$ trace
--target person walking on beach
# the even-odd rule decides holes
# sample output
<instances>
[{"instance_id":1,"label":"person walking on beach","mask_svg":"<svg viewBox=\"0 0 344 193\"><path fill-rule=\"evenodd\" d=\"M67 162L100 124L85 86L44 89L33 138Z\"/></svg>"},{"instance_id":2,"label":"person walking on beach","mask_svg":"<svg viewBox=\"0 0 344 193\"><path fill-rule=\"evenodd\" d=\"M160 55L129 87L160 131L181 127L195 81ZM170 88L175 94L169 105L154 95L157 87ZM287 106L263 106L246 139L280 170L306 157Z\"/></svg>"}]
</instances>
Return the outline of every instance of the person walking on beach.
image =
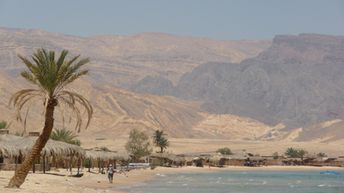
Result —
<instances>
[{"instance_id":1,"label":"person walking on beach","mask_svg":"<svg viewBox=\"0 0 344 193\"><path fill-rule=\"evenodd\" d=\"M108 172L107 170L108 174L108 178L110 183L114 183L113 182L114 168L113 167L111 163L108 168Z\"/></svg>"}]
</instances>

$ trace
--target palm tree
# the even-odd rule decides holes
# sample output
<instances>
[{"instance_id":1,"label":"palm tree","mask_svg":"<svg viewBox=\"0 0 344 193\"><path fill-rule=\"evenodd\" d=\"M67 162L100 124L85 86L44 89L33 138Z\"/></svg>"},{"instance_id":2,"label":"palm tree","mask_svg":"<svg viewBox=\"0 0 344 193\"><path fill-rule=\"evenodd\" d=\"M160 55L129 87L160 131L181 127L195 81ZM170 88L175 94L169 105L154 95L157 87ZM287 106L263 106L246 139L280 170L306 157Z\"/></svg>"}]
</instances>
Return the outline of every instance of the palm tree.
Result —
<instances>
[{"instance_id":1,"label":"palm tree","mask_svg":"<svg viewBox=\"0 0 344 193\"><path fill-rule=\"evenodd\" d=\"M154 132L153 139L155 146L159 147L160 149L160 153L163 153L164 149L166 149L169 145L169 141L163 136L166 135L162 130L160 131L161 130L157 130Z\"/></svg>"},{"instance_id":2,"label":"palm tree","mask_svg":"<svg viewBox=\"0 0 344 193\"><path fill-rule=\"evenodd\" d=\"M62 129L56 129L51 133L50 138L57 141L62 141L67 143L76 145L80 146L81 144L80 140L76 139L77 135L76 135L71 131L64 128Z\"/></svg>"},{"instance_id":3,"label":"palm tree","mask_svg":"<svg viewBox=\"0 0 344 193\"><path fill-rule=\"evenodd\" d=\"M15 171L15 175L11 179L8 186L12 188L22 186L34 160L39 158L41 151L49 139L54 125L54 113L55 107L70 107L76 116L76 130L80 131L82 124L81 110L77 107L83 106L86 110L88 119L85 125L86 129L88 127L94 110L88 100L78 93L66 90L66 86L82 76L88 74L88 70L81 70L80 68L89 62L89 58L79 59L80 55L71 58L70 60L65 57L69 54L67 50L63 50L57 60L55 57L55 52L42 49L38 49L31 58L31 60L20 55L18 56L26 66L29 69L22 72L20 75L37 88L33 89L24 89L19 91L12 96L10 102L16 110L18 119L21 120L21 111L26 104L34 99L41 99L45 109L44 113L45 119L44 126L40 135L33 146L30 154L26 156L24 161L19 168Z\"/></svg>"}]
</instances>

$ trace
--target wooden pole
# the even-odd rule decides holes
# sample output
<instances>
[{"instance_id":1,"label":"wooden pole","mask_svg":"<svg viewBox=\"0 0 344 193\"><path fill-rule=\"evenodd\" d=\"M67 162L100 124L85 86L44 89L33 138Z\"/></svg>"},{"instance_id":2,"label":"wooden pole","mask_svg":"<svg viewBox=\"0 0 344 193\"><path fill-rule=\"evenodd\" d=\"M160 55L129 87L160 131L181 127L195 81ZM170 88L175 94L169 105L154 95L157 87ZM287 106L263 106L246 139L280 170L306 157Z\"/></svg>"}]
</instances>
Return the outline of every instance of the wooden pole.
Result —
<instances>
[{"instance_id":1,"label":"wooden pole","mask_svg":"<svg viewBox=\"0 0 344 193\"><path fill-rule=\"evenodd\" d=\"M32 165L32 170L34 174L35 172L35 160L34 158Z\"/></svg>"},{"instance_id":2,"label":"wooden pole","mask_svg":"<svg viewBox=\"0 0 344 193\"><path fill-rule=\"evenodd\" d=\"M77 165L78 169L77 167L77 175L79 175L81 162L81 158L79 156L77 163L78 161Z\"/></svg>"},{"instance_id":3,"label":"wooden pole","mask_svg":"<svg viewBox=\"0 0 344 193\"><path fill-rule=\"evenodd\" d=\"M91 165L92 161L91 163L91 158L89 158L89 161L88 172L90 172Z\"/></svg>"},{"instance_id":4,"label":"wooden pole","mask_svg":"<svg viewBox=\"0 0 344 193\"><path fill-rule=\"evenodd\" d=\"M98 158L98 163L99 173L101 173L100 160L100 158Z\"/></svg>"},{"instance_id":5,"label":"wooden pole","mask_svg":"<svg viewBox=\"0 0 344 193\"><path fill-rule=\"evenodd\" d=\"M70 162L69 166L71 167L69 167L71 175L72 173L72 167L73 155L72 154L70 158Z\"/></svg>"},{"instance_id":6,"label":"wooden pole","mask_svg":"<svg viewBox=\"0 0 344 193\"><path fill-rule=\"evenodd\" d=\"M18 158L19 157L15 156L15 170L16 172L18 162Z\"/></svg>"},{"instance_id":7,"label":"wooden pole","mask_svg":"<svg viewBox=\"0 0 344 193\"><path fill-rule=\"evenodd\" d=\"M46 165L45 160L46 162L45 157L46 157L45 154L45 152L42 157L42 168L44 175L46 171Z\"/></svg>"}]
</instances>

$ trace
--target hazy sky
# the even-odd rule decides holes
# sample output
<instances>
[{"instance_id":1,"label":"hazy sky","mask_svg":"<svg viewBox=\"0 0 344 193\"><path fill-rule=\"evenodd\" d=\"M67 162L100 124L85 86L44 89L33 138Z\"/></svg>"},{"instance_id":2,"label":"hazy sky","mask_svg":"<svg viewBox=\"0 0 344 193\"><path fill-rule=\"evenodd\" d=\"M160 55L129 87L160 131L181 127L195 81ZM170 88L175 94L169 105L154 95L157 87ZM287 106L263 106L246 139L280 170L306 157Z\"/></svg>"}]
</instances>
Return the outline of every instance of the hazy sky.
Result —
<instances>
[{"instance_id":1,"label":"hazy sky","mask_svg":"<svg viewBox=\"0 0 344 193\"><path fill-rule=\"evenodd\" d=\"M163 32L186 36L194 36L209 37L219 39L270 39L277 34L295 34L308 32L325 34L344 35L344 0L225 0L106 0L4 0L0 0L0 26L5 27L28 28L37 28L55 32L86 36L105 34L134 34L142 32Z\"/></svg>"}]
</instances>

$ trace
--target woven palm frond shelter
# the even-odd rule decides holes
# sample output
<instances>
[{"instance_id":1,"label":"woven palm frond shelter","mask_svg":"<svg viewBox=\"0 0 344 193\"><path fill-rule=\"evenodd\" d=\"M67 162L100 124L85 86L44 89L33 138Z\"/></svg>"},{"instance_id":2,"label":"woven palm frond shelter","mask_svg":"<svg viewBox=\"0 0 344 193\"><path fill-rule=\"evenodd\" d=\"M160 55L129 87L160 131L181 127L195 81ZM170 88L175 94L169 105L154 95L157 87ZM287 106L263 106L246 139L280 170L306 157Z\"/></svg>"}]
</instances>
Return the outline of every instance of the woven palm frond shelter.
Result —
<instances>
[{"instance_id":1,"label":"woven palm frond shelter","mask_svg":"<svg viewBox=\"0 0 344 193\"><path fill-rule=\"evenodd\" d=\"M214 155L210 157L209 158L210 163L211 162L215 162L213 163L219 162L222 158L226 158L224 157L226 156L220 155L216 154L218 155Z\"/></svg>"},{"instance_id":2,"label":"woven palm frond shelter","mask_svg":"<svg viewBox=\"0 0 344 193\"><path fill-rule=\"evenodd\" d=\"M165 153L152 153L150 156L150 162L152 165L167 166L169 167L174 166L181 166L185 164L186 162L186 160L184 156L177 155L169 153L163 152Z\"/></svg>"},{"instance_id":3,"label":"woven palm frond shelter","mask_svg":"<svg viewBox=\"0 0 344 193\"><path fill-rule=\"evenodd\" d=\"M174 161L185 161L185 158L184 157L169 153L165 153L166 152L162 153L153 153L152 152L151 157L163 158L168 159Z\"/></svg>"},{"instance_id":4,"label":"woven palm frond shelter","mask_svg":"<svg viewBox=\"0 0 344 193\"><path fill-rule=\"evenodd\" d=\"M89 159L98 160L127 160L129 159L129 155L125 154L126 153L121 153L109 151L99 150L86 150L86 153L85 158Z\"/></svg>"},{"instance_id":5,"label":"woven palm frond shelter","mask_svg":"<svg viewBox=\"0 0 344 193\"><path fill-rule=\"evenodd\" d=\"M20 153L19 149L15 146L7 143L3 141L0 141L0 156L3 157L12 157L19 156L20 154Z\"/></svg>"},{"instance_id":6,"label":"woven palm frond shelter","mask_svg":"<svg viewBox=\"0 0 344 193\"><path fill-rule=\"evenodd\" d=\"M9 157L18 156L19 154L24 155L24 156L30 152L32 147L37 139L37 137L27 136L29 137L20 137L12 135L0 135L0 152ZM81 147L63 142L51 140L49 140L43 149L41 153L41 155L49 156L58 155L66 156L75 155L81 157L85 156L85 151Z\"/></svg>"},{"instance_id":7,"label":"woven palm frond shelter","mask_svg":"<svg viewBox=\"0 0 344 193\"><path fill-rule=\"evenodd\" d=\"M128 154L115 152L107 150L103 150L98 148L93 148L95 149L86 150L86 154L85 157L89 162L88 167L88 171L90 171L90 167L96 163L97 164L99 169L99 173L103 173L104 171L104 167L106 164L112 163L116 168L116 161L124 161L124 162L128 161L130 157L129 156Z\"/></svg>"},{"instance_id":8,"label":"woven palm frond shelter","mask_svg":"<svg viewBox=\"0 0 344 193\"><path fill-rule=\"evenodd\" d=\"M22 137L17 137L19 136L4 134L6 135L0 135L0 155L3 156L10 157L14 157L19 156L21 152L20 153L20 148L19 148L12 142L11 141L17 140L21 138Z\"/></svg>"}]
</instances>

